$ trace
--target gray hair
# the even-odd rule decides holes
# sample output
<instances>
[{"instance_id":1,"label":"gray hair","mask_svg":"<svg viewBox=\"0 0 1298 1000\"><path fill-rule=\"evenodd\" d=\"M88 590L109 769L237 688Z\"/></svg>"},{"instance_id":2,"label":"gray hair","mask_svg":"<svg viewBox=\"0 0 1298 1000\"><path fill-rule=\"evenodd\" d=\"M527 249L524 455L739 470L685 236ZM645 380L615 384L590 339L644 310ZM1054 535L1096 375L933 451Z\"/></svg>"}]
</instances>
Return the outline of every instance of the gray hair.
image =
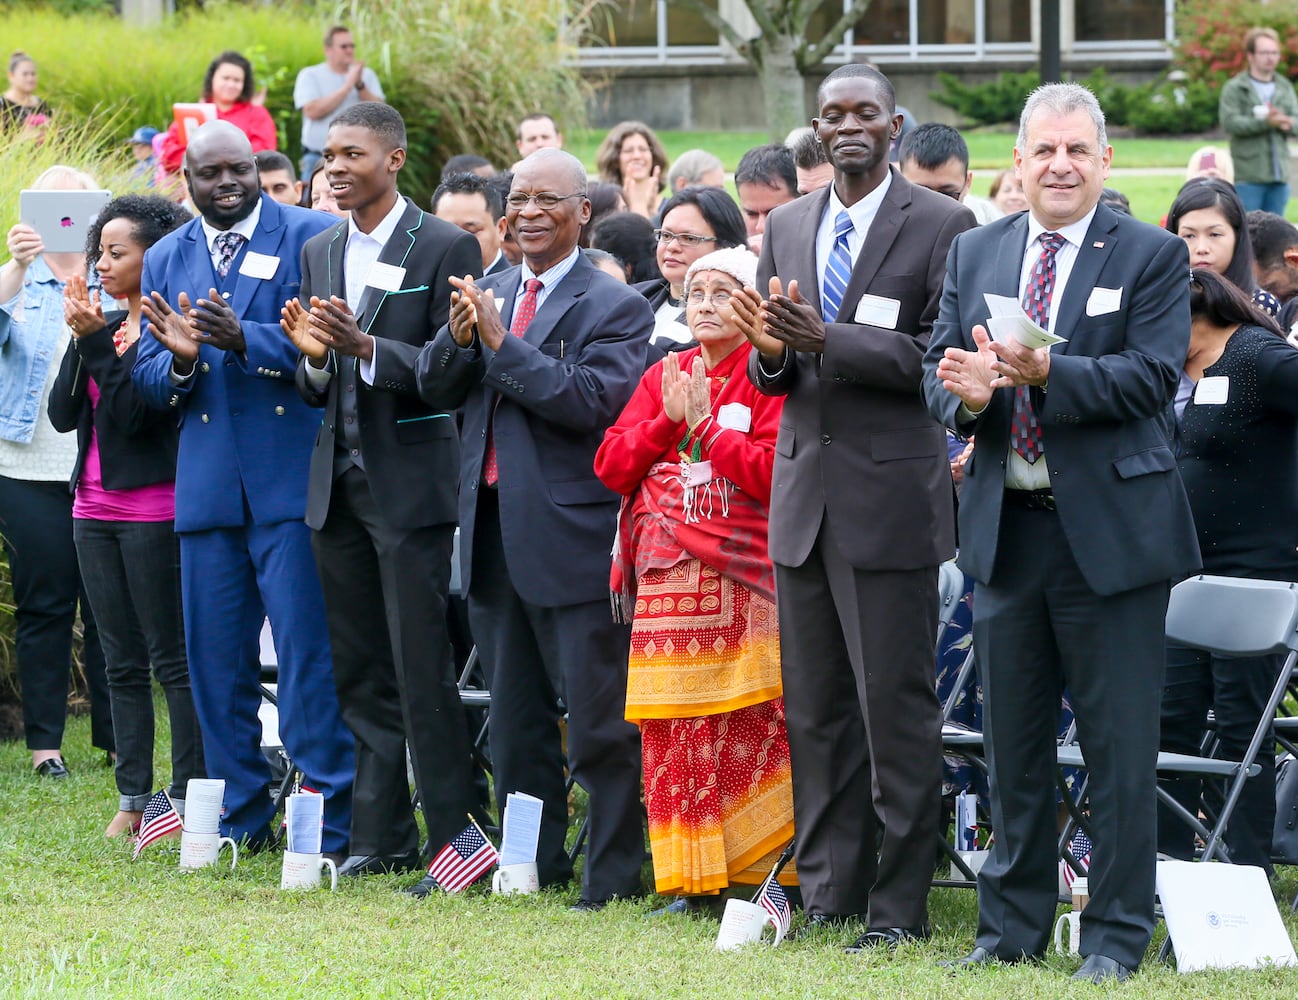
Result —
<instances>
[{"instance_id":1,"label":"gray hair","mask_svg":"<svg viewBox=\"0 0 1298 1000\"><path fill-rule=\"evenodd\" d=\"M1108 145L1105 117L1097 99L1089 89L1077 83L1052 83L1039 86L1029 95L1021 113L1016 145L1020 155L1025 153L1028 123L1037 112L1043 110L1056 115L1067 115L1079 110L1086 111L1095 126L1099 150L1101 154Z\"/></svg>"},{"instance_id":2,"label":"gray hair","mask_svg":"<svg viewBox=\"0 0 1298 1000\"><path fill-rule=\"evenodd\" d=\"M703 176L711 171L724 170L723 162L713 154L701 149L692 149L682 153L674 162L669 170L666 178L668 189L674 193L676 189L676 181L680 178L685 178L687 185L701 184Z\"/></svg>"}]
</instances>

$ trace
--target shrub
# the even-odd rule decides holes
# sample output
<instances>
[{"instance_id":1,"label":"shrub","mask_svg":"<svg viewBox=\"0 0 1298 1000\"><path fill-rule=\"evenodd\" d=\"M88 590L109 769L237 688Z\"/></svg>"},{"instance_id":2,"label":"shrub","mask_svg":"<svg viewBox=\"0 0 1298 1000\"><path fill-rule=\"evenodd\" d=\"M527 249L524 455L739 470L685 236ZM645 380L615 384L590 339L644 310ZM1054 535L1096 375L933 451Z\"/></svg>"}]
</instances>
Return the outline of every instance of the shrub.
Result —
<instances>
[{"instance_id":1,"label":"shrub","mask_svg":"<svg viewBox=\"0 0 1298 1000\"><path fill-rule=\"evenodd\" d=\"M932 99L955 110L972 124L983 125L1017 122L1027 95L1039 85L1040 77L1036 69L1019 73L1003 72L994 80L979 84L970 84L951 74L940 71L938 78L943 90L929 93Z\"/></svg>"},{"instance_id":2,"label":"shrub","mask_svg":"<svg viewBox=\"0 0 1298 1000\"><path fill-rule=\"evenodd\" d=\"M1152 86L1134 89L1138 92L1129 103L1127 110L1127 124L1139 132L1147 134L1195 134L1212 130L1218 123L1219 89L1203 81L1190 81L1179 83L1165 80Z\"/></svg>"}]
</instances>

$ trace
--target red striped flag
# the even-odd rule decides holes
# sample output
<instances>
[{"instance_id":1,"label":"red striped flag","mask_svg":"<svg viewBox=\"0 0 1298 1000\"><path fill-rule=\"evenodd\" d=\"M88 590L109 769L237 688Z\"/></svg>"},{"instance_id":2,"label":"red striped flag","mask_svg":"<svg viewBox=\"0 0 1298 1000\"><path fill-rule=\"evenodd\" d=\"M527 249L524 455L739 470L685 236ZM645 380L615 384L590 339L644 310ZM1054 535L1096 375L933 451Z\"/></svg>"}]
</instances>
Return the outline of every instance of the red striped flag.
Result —
<instances>
[{"instance_id":1,"label":"red striped flag","mask_svg":"<svg viewBox=\"0 0 1298 1000\"><path fill-rule=\"evenodd\" d=\"M498 853L475 824L470 824L438 853L431 863L428 870L441 889L451 893L462 891L478 879L498 861Z\"/></svg>"},{"instance_id":2,"label":"red striped flag","mask_svg":"<svg viewBox=\"0 0 1298 1000\"><path fill-rule=\"evenodd\" d=\"M133 860L137 859L144 847L163 837L182 829L183 824L165 790L159 790L147 803L137 835L134 842Z\"/></svg>"}]
</instances>

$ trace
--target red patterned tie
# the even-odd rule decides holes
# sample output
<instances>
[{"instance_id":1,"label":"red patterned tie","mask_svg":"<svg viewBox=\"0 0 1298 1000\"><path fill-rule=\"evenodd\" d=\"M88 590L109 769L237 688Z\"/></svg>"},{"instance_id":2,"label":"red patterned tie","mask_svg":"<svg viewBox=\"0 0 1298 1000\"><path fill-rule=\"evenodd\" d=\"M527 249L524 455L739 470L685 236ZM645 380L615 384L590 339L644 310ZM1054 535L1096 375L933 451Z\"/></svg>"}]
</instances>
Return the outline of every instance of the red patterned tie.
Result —
<instances>
[{"instance_id":1,"label":"red patterned tie","mask_svg":"<svg viewBox=\"0 0 1298 1000\"><path fill-rule=\"evenodd\" d=\"M1056 232L1043 232L1039 237L1042 249L1025 288L1021 305L1028 317L1044 329L1048 328L1056 273L1056 254L1066 240ZM1041 429L1031 402L1029 386L1021 385L1016 388L1011 429L1011 442L1014 449L1028 464L1034 464L1043 453Z\"/></svg>"},{"instance_id":2,"label":"red patterned tie","mask_svg":"<svg viewBox=\"0 0 1298 1000\"><path fill-rule=\"evenodd\" d=\"M525 284L525 293L517 308L511 322L510 333L515 336L522 336L537 312L538 295L543 285L538 278L531 278ZM498 482L498 470L497 455L494 443L494 435L489 433L482 469L482 480L489 486L496 486Z\"/></svg>"}]
</instances>

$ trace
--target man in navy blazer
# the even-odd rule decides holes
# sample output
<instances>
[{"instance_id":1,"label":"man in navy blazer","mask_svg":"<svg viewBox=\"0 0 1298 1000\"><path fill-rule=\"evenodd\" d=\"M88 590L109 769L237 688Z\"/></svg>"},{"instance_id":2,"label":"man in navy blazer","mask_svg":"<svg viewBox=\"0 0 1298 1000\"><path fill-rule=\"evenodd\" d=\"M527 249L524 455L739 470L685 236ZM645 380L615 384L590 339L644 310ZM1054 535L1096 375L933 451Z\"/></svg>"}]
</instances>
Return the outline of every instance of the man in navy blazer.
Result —
<instances>
[{"instance_id":1,"label":"man in navy blazer","mask_svg":"<svg viewBox=\"0 0 1298 1000\"><path fill-rule=\"evenodd\" d=\"M181 544L182 597L191 680L209 776L226 780L222 832L256 846L271 840L272 803L267 791L269 768L260 751L258 634L265 614L271 621L278 657L279 734L309 787L325 795L323 851L345 854L350 824L353 765L352 740L342 722L333 683L323 600L305 522L307 467L319 418L299 397L293 384L297 352L279 328L281 306L298 293L302 244L334 222L327 214L281 205L262 195L251 147L241 131L226 122L203 125L189 143L184 171L192 200L202 215L161 240L146 252L142 282L147 335L141 337L132 379L150 406L175 411L180 426L175 521Z\"/></svg>"},{"instance_id":2,"label":"man in navy blazer","mask_svg":"<svg viewBox=\"0 0 1298 1000\"><path fill-rule=\"evenodd\" d=\"M589 794L589 834L580 910L600 909L610 898L639 895L644 854L638 730L624 720L629 629L613 622L609 605L610 552L619 500L593 474L594 452L639 380L654 319L644 298L598 270L580 255L577 235L590 212L584 168L573 156L549 148L530 155L515 172L506 215L524 253L524 264L478 282L458 280L449 323L425 347L383 341L374 352L373 384L401 394L414 390L435 409L463 408L460 480L461 570L468 596L471 625L490 685L490 745L497 800L502 807L509 792L522 791L542 799L544 810L537 860L542 886L565 883L573 872L563 846L567 823L559 699L567 706L567 757L572 776ZM518 313L535 313L525 329L509 332Z\"/></svg>"},{"instance_id":3,"label":"man in navy blazer","mask_svg":"<svg viewBox=\"0 0 1298 1000\"><path fill-rule=\"evenodd\" d=\"M357 739L351 853L339 876L422 867L407 774L407 747L430 844L436 851L465 827L466 813L477 806L468 731L449 651L447 605L457 508L458 439L453 415L430 407L415 394L375 391L357 376L358 363L372 358L375 338L421 347L447 320L452 290L449 279L480 271L480 250L472 236L423 212L397 191L398 177L406 156L406 129L400 113L382 102L364 102L346 109L331 123L322 151L325 173L349 219L310 239L302 250L302 295L284 307L284 325L306 353L297 366L297 385L307 403L325 410L312 455L307 517L325 596L337 689L344 720Z\"/></svg>"},{"instance_id":4,"label":"man in navy blazer","mask_svg":"<svg viewBox=\"0 0 1298 1000\"><path fill-rule=\"evenodd\" d=\"M929 410L949 428L976 439L965 469L960 504L960 566L976 580L973 636L982 681L995 845L979 877L979 926L974 950L958 966L1040 957L1046 950L1056 906L1055 744L1062 688L1067 686L1089 772L1091 840L1090 901L1081 918L1081 952L1086 958L1075 979L1123 981L1139 965L1153 928L1156 782L1164 651L1163 628L1170 582L1198 568L1199 554L1191 514L1169 442L1169 417L1189 340L1188 254L1181 239L1098 204L1111 159L1102 112L1092 93L1075 84L1052 84L1033 92L1023 110L1013 158L1030 210L963 234L952 245L938 319L925 361L924 391ZM1033 350L1014 339L988 343L989 294L1031 302L1033 289L1048 307L1043 326L1067 342Z\"/></svg>"}]
</instances>

